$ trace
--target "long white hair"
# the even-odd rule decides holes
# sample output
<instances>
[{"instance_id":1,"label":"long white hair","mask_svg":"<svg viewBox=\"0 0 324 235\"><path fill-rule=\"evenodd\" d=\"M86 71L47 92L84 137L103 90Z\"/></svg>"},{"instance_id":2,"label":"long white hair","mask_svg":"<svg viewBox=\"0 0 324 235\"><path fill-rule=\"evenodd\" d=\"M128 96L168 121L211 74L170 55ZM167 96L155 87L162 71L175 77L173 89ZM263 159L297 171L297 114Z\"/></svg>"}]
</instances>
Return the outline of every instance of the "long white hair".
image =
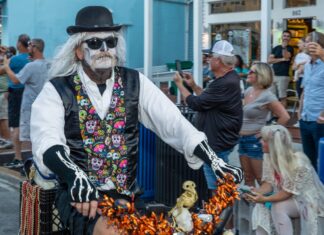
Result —
<instances>
[{"instance_id":1,"label":"long white hair","mask_svg":"<svg viewBox=\"0 0 324 235\"><path fill-rule=\"evenodd\" d=\"M77 57L75 52L76 48L80 46L82 42L91 32L83 32L81 33L77 33L70 36L66 43L59 47L56 54L53 59L51 65L49 72L50 78L66 76L73 74L77 71L77 68L82 64ZM118 37L118 42L116 47L117 61L117 66L123 66L126 61L126 46L124 38L124 32L122 29L119 31L114 33L115 37Z\"/></svg>"},{"instance_id":2,"label":"long white hair","mask_svg":"<svg viewBox=\"0 0 324 235\"><path fill-rule=\"evenodd\" d=\"M310 161L304 153L300 152L295 153L292 147L292 139L290 134L288 130L284 126L278 125L272 125L270 126L264 126L261 130L261 134L263 141L267 142L269 147L269 160L272 168L284 178L289 178L287 179L293 180L294 170L298 167L303 166L310 165Z\"/></svg>"}]
</instances>

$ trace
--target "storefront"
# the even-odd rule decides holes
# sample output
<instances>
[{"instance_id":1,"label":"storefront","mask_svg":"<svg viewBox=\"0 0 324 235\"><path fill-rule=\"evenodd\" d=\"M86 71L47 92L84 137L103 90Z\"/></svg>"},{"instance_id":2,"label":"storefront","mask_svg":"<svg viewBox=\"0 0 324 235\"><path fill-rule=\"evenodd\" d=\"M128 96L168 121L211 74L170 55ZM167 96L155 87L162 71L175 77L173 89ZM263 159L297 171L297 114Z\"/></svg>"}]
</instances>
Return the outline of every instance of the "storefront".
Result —
<instances>
[{"instance_id":1,"label":"storefront","mask_svg":"<svg viewBox=\"0 0 324 235\"><path fill-rule=\"evenodd\" d=\"M204 7L204 34L209 36L204 42L210 46L217 40L224 39L231 41L234 45L236 53L241 55L245 63L249 65L253 60L260 60L261 5L262 0L205 0ZM324 16L322 12L324 8L324 1L318 0L272 0L271 12L272 26L271 31L272 39L271 41L272 47L281 43L281 35L283 30L288 29L292 34L291 45L297 49L297 43L299 39L306 36L310 32L314 30L324 32Z\"/></svg>"},{"instance_id":2,"label":"storefront","mask_svg":"<svg viewBox=\"0 0 324 235\"><path fill-rule=\"evenodd\" d=\"M251 64L251 62L256 60L260 60L260 22L259 21L255 22L246 22L227 24L217 24L211 25L211 37L216 41L223 39L228 40L233 45L235 53L240 55L242 58L244 63L247 65Z\"/></svg>"}]
</instances>

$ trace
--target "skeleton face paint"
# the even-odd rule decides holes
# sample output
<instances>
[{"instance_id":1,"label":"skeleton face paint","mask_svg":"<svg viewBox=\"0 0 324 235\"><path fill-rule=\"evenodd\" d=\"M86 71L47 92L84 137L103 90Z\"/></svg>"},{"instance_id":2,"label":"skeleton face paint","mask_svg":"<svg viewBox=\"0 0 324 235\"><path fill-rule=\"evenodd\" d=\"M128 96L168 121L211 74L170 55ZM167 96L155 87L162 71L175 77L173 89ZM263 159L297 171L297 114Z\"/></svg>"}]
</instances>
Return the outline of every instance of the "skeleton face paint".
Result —
<instances>
[{"instance_id":1,"label":"skeleton face paint","mask_svg":"<svg viewBox=\"0 0 324 235\"><path fill-rule=\"evenodd\" d=\"M114 33L112 32L98 32L94 33L89 33L83 42L81 47L84 55L84 59L94 72L97 69L107 69L116 66L117 59L116 54L116 47L112 48L109 48L106 42L107 41L102 41L102 46L98 49L91 49L88 45L87 40L96 38L100 40L101 39L105 39L109 37L114 37Z\"/></svg>"}]
</instances>

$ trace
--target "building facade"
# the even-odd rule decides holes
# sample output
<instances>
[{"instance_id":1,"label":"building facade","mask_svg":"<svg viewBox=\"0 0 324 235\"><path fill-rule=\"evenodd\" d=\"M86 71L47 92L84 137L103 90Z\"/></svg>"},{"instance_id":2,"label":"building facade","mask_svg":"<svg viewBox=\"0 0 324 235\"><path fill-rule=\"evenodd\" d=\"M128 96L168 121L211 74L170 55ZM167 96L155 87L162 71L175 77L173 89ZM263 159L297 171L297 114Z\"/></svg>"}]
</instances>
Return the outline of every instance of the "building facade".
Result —
<instances>
[{"instance_id":1,"label":"building facade","mask_svg":"<svg viewBox=\"0 0 324 235\"><path fill-rule=\"evenodd\" d=\"M261 5L265 0L204 0L204 14L203 18L204 24L204 29L203 42L205 47L211 46L213 42L220 39L225 39L230 41L234 44L235 52L241 55L247 65L256 60L260 60ZM303 37L308 33L314 30L324 33L324 16L322 12L324 8L324 1L320 0L272 0L271 18L272 26L269 30L272 36L272 47L281 43L281 34L283 30L288 29L292 34L291 45L296 47L299 39Z\"/></svg>"},{"instance_id":2,"label":"building facade","mask_svg":"<svg viewBox=\"0 0 324 235\"><path fill-rule=\"evenodd\" d=\"M125 31L125 36L127 44L127 66L134 68L139 68L143 67L144 33L144 0L79 0L16 0L0 0L1 12L1 44L9 46L15 46L19 34L26 33L33 38L38 37L44 39L46 44L45 51L46 58L52 58L58 46L64 43L68 36L66 32L67 27L74 24L76 12L83 7L90 5L100 5L105 6L112 10L115 23L126 24ZM186 0L153 0L153 65L161 65L172 62L176 59L185 60L192 60L192 53L188 53L192 47L192 37L189 24L192 25L192 1Z\"/></svg>"}]
</instances>

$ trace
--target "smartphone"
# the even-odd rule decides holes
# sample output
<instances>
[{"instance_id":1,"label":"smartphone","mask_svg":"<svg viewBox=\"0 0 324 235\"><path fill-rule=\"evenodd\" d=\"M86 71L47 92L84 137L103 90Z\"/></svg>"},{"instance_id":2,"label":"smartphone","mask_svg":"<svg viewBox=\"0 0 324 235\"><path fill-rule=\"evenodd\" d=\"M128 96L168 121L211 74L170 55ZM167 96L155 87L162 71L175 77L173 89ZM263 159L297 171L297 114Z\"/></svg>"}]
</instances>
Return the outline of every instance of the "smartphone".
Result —
<instances>
[{"instance_id":1,"label":"smartphone","mask_svg":"<svg viewBox=\"0 0 324 235\"><path fill-rule=\"evenodd\" d=\"M318 37L318 33L317 35L316 31L312 31L314 32L311 32L311 41L314 42L318 43L318 39L319 41Z\"/></svg>"},{"instance_id":2,"label":"smartphone","mask_svg":"<svg viewBox=\"0 0 324 235\"><path fill-rule=\"evenodd\" d=\"M243 193L247 193L252 195L256 195L250 190L252 189L248 186L246 185L242 185L239 187L239 191L241 191Z\"/></svg>"},{"instance_id":3,"label":"smartphone","mask_svg":"<svg viewBox=\"0 0 324 235\"><path fill-rule=\"evenodd\" d=\"M175 62L176 66L176 69L182 78L184 77L183 74L183 72L181 68L181 61L180 60L176 60Z\"/></svg>"},{"instance_id":4,"label":"smartphone","mask_svg":"<svg viewBox=\"0 0 324 235\"><path fill-rule=\"evenodd\" d=\"M5 53L5 55L6 55L8 59L12 57L13 55L14 54L10 51L8 49Z\"/></svg>"}]
</instances>

